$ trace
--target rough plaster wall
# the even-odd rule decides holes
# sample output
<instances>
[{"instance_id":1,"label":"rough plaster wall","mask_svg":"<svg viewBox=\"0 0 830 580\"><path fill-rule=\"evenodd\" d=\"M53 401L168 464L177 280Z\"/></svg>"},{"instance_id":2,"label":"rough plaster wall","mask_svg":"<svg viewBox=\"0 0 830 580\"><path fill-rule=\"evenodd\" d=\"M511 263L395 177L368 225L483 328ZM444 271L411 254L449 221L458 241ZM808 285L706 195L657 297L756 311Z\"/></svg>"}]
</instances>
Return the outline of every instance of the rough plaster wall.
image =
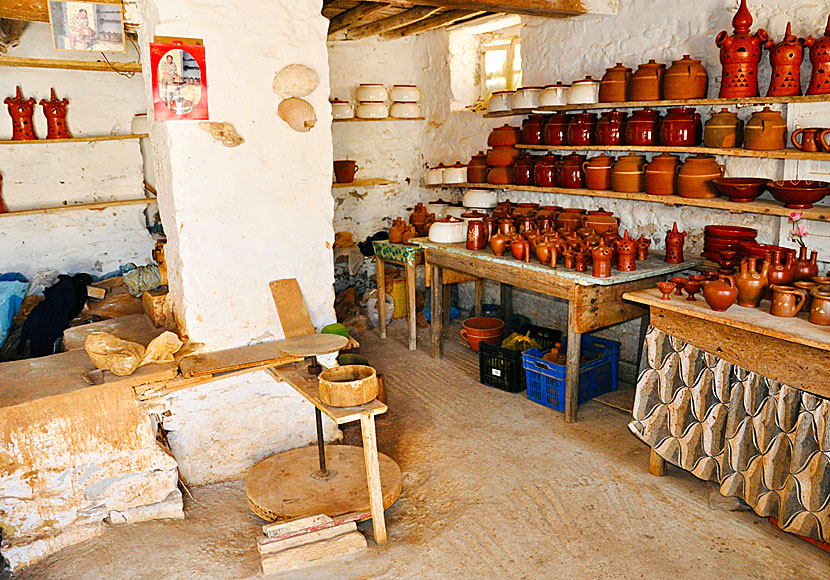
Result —
<instances>
[{"instance_id":1,"label":"rough plaster wall","mask_svg":"<svg viewBox=\"0 0 830 580\"><path fill-rule=\"evenodd\" d=\"M154 244L144 225L144 206L131 206L115 210L70 212L52 215L4 217L0 234L0 271L18 270L29 276L40 270L79 271L102 274L126 262L145 263ZM4 175L3 196L10 211L67 204L142 197L142 159L137 141L112 141L95 143L39 144L0 147L0 171ZM68 123L74 137L129 133L133 115L145 109L142 80L140 76L129 79L114 73L22 68L6 68L3 73L8 82L3 96L13 95L15 85L20 84L25 97L49 98L49 88L54 87L59 98L69 98ZM19 46L9 50L9 56L41 58L70 58L82 60L100 60L100 54L59 53L51 49L50 26L46 23L31 23L24 32ZM46 121L39 105L34 114L36 133L41 139L46 137ZM0 139L11 139L11 122L9 116L0 125ZM110 60L134 60L137 54L131 49L126 55L109 55Z\"/></svg>"}]
</instances>

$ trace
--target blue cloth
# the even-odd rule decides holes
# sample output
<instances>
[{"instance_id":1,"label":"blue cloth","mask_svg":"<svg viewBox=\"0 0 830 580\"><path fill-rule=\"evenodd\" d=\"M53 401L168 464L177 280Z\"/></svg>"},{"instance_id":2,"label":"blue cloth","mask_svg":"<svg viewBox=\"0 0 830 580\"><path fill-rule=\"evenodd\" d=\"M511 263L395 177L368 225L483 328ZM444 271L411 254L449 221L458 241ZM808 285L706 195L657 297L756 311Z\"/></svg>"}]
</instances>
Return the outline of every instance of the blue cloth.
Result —
<instances>
[{"instance_id":1,"label":"blue cloth","mask_svg":"<svg viewBox=\"0 0 830 580\"><path fill-rule=\"evenodd\" d=\"M9 331L12 325L12 320L19 310L23 300L27 293L29 285L27 280L22 274L16 273L7 273L5 274L0 274L0 346L2 346L6 339Z\"/></svg>"}]
</instances>

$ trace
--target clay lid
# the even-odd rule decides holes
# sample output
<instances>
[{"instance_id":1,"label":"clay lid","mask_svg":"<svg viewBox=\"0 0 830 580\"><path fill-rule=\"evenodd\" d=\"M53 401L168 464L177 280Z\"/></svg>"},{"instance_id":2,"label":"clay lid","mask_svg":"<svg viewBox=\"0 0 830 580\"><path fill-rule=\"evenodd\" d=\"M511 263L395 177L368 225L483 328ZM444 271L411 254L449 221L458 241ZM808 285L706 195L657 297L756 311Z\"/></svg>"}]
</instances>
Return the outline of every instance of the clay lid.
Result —
<instances>
[{"instance_id":1,"label":"clay lid","mask_svg":"<svg viewBox=\"0 0 830 580\"><path fill-rule=\"evenodd\" d=\"M417 85L411 84L396 84L392 86L394 87L411 88L417 88Z\"/></svg>"},{"instance_id":2,"label":"clay lid","mask_svg":"<svg viewBox=\"0 0 830 580\"><path fill-rule=\"evenodd\" d=\"M332 104L349 104L349 101L343 100L341 100L336 98L329 101Z\"/></svg>"},{"instance_id":3,"label":"clay lid","mask_svg":"<svg viewBox=\"0 0 830 580\"><path fill-rule=\"evenodd\" d=\"M692 59L689 54L684 54L682 58L683 59L673 61L673 64L684 64L699 63L702 61L698 59Z\"/></svg>"},{"instance_id":4,"label":"clay lid","mask_svg":"<svg viewBox=\"0 0 830 580\"><path fill-rule=\"evenodd\" d=\"M544 87L540 86L524 86L515 90L518 92L525 90L537 90L541 91Z\"/></svg>"},{"instance_id":5,"label":"clay lid","mask_svg":"<svg viewBox=\"0 0 830 580\"><path fill-rule=\"evenodd\" d=\"M582 84L596 84L599 82L595 80L589 75L584 78L584 79L577 81L574 82L573 85Z\"/></svg>"},{"instance_id":6,"label":"clay lid","mask_svg":"<svg viewBox=\"0 0 830 580\"><path fill-rule=\"evenodd\" d=\"M385 101L360 101L360 104L385 104Z\"/></svg>"},{"instance_id":7,"label":"clay lid","mask_svg":"<svg viewBox=\"0 0 830 580\"><path fill-rule=\"evenodd\" d=\"M491 94L494 95L501 94L505 94L505 95L514 93L515 91L506 90L503 90L499 91L495 91Z\"/></svg>"},{"instance_id":8,"label":"clay lid","mask_svg":"<svg viewBox=\"0 0 830 580\"><path fill-rule=\"evenodd\" d=\"M381 83L362 83L358 86L365 87L382 87L385 86Z\"/></svg>"},{"instance_id":9,"label":"clay lid","mask_svg":"<svg viewBox=\"0 0 830 580\"><path fill-rule=\"evenodd\" d=\"M632 69L623 65L623 63L617 62L614 67L607 68L606 71L631 71Z\"/></svg>"},{"instance_id":10,"label":"clay lid","mask_svg":"<svg viewBox=\"0 0 830 580\"><path fill-rule=\"evenodd\" d=\"M452 217L454 216L449 216L441 219L437 219L432 223L460 223L464 221L463 219Z\"/></svg>"}]
</instances>

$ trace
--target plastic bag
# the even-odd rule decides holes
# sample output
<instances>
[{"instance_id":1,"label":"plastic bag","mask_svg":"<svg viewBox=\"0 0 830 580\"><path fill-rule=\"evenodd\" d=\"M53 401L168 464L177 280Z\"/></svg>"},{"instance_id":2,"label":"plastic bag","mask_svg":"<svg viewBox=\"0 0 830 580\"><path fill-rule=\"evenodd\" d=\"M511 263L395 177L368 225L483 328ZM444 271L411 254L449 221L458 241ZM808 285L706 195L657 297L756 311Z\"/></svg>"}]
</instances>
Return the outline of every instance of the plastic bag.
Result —
<instances>
[{"instance_id":1,"label":"plastic bag","mask_svg":"<svg viewBox=\"0 0 830 580\"><path fill-rule=\"evenodd\" d=\"M19 274L5 274L0 276L0 347L4 344L13 321L13 318L19 310L23 300L26 296L29 285L25 278Z\"/></svg>"},{"instance_id":2,"label":"plastic bag","mask_svg":"<svg viewBox=\"0 0 830 580\"><path fill-rule=\"evenodd\" d=\"M151 341L146 348L141 364L141 366L152 363L174 362L174 354L181 348L183 343L173 332L166 331Z\"/></svg>"},{"instance_id":3,"label":"plastic bag","mask_svg":"<svg viewBox=\"0 0 830 580\"><path fill-rule=\"evenodd\" d=\"M131 374L141 365L146 350L141 344L123 340L111 334L102 332L93 332L88 335L84 346L85 350L96 368L108 370L119 376L127 376Z\"/></svg>"},{"instance_id":4,"label":"plastic bag","mask_svg":"<svg viewBox=\"0 0 830 580\"><path fill-rule=\"evenodd\" d=\"M377 289L372 289L365 294L361 302L361 304L365 310L371 322L375 327L379 326L379 315L377 309ZM388 324L392 321L395 307L394 300L391 295L387 294L385 295L386 309L386 323Z\"/></svg>"},{"instance_id":5,"label":"plastic bag","mask_svg":"<svg viewBox=\"0 0 830 580\"><path fill-rule=\"evenodd\" d=\"M158 266L153 265L139 267L123 274L123 280L131 295L136 296L140 296L143 292L153 290L162 285L163 279Z\"/></svg>"},{"instance_id":6,"label":"plastic bag","mask_svg":"<svg viewBox=\"0 0 830 580\"><path fill-rule=\"evenodd\" d=\"M502 341L501 347L513 351L524 351L531 348L535 348L540 350L544 350L542 346L535 340L529 336L530 332L524 335L514 332Z\"/></svg>"},{"instance_id":7,"label":"plastic bag","mask_svg":"<svg viewBox=\"0 0 830 580\"><path fill-rule=\"evenodd\" d=\"M58 280L59 273L55 271L46 271L37 273L31 278L28 295L35 295L44 296L44 290L54 285Z\"/></svg>"}]
</instances>

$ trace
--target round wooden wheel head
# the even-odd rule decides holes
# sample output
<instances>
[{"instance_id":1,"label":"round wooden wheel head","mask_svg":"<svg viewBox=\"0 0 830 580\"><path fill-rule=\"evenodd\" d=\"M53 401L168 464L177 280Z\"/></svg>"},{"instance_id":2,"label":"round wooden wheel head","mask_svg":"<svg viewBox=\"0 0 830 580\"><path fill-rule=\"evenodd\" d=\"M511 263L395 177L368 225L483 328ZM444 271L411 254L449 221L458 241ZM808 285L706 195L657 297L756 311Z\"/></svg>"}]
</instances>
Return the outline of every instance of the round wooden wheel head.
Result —
<instances>
[{"instance_id":1,"label":"round wooden wheel head","mask_svg":"<svg viewBox=\"0 0 830 580\"><path fill-rule=\"evenodd\" d=\"M370 503L362 448L343 445L326 445L326 461L329 477L320 477L317 448L311 446L294 449L272 455L250 469L246 482L246 490L249 506L256 515L268 521L288 520L320 514L332 517L358 512L370 512ZM389 508L400 495L402 478L399 466L388 456L378 453L384 510Z\"/></svg>"}]
</instances>

